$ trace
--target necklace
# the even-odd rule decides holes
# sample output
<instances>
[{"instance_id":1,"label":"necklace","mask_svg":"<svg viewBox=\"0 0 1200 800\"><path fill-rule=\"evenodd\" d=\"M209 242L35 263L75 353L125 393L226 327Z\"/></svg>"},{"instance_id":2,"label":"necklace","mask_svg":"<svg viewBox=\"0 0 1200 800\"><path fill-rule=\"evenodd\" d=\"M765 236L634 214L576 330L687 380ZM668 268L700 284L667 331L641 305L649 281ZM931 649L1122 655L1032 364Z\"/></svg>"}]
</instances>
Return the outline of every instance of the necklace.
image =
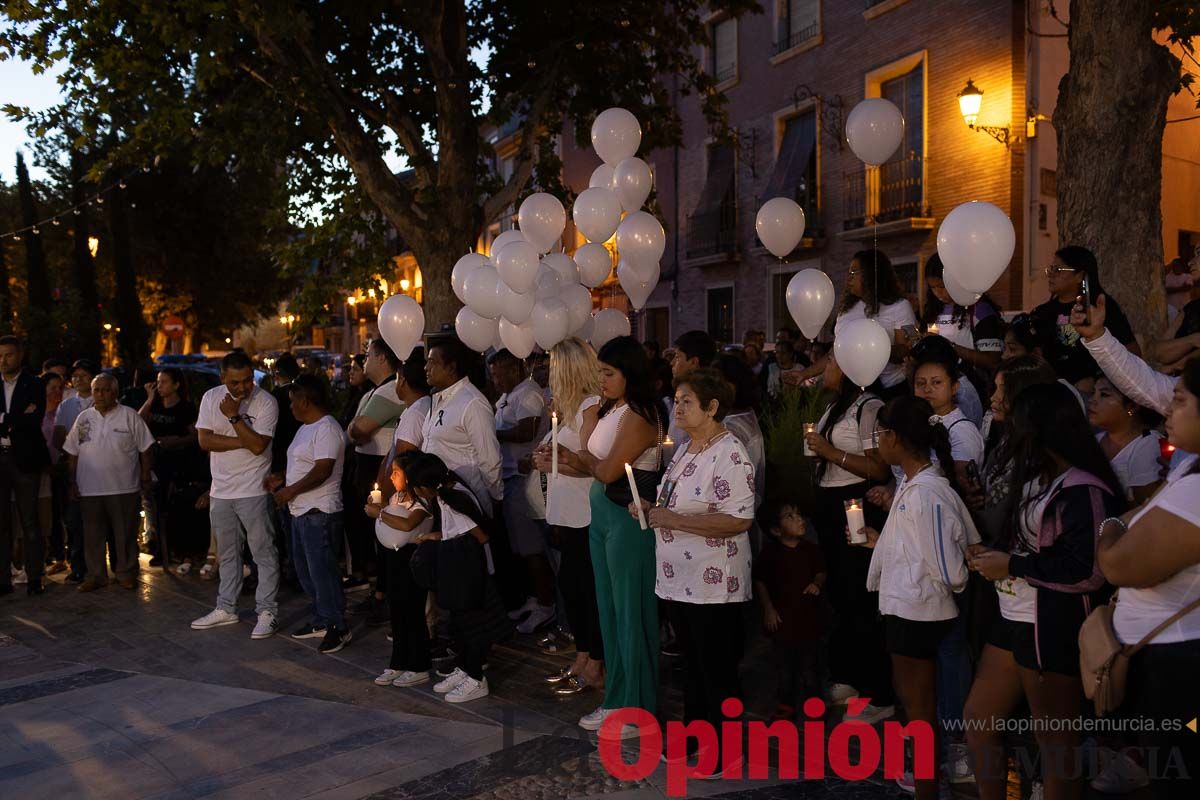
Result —
<instances>
[{"instance_id":1,"label":"necklace","mask_svg":"<svg viewBox=\"0 0 1200 800\"><path fill-rule=\"evenodd\" d=\"M660 507L667 507L676 489L677 481L676 463L672 462L664 479L657 503ZM685 473L690 465L716 441L724 435L729 433L728 429L722 428L708 438L699 450L693 454L679 473Z\"/></svg>"}]
</instances>

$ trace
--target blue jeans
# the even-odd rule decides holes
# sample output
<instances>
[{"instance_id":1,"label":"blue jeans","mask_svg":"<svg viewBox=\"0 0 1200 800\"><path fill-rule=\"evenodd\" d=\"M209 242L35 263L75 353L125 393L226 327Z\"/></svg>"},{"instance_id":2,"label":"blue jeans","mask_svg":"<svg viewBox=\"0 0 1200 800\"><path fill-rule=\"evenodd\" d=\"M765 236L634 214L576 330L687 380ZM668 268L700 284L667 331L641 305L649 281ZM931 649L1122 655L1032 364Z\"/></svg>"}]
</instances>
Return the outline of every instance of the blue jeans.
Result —
<instances>
[{"instance_id":1,"label":"blue jeans","mask_svg":"<svg viewBox=\"0 0 1200 800\"><path fill-rule=\"evenodd\" d=\"M242 550L248 544L258 571L258 584L256 592L256 612L277 615L278 609L276 598L279 574L278 556L273 539L273 527L271 522L270 495L264 494L257 497L236 499L211 499L209 513L210 521L216 541L220 578L217 607L235 614L243 580Z\"/></svg>"},{"instance_id":2,"label":"blue jeans","mask_svg":"<svg viewBox=\"0 0 1200 800\"><path fill-rule=\"evenodd\" d=\"M340 512L328 513L312 510L299 516L291 517L291 557L304 593L313 600L313 623L331 628L345 629L345 602L337 559L334 550L334 542L341 538L343 521Z\"/></svg>"}]
</instances>

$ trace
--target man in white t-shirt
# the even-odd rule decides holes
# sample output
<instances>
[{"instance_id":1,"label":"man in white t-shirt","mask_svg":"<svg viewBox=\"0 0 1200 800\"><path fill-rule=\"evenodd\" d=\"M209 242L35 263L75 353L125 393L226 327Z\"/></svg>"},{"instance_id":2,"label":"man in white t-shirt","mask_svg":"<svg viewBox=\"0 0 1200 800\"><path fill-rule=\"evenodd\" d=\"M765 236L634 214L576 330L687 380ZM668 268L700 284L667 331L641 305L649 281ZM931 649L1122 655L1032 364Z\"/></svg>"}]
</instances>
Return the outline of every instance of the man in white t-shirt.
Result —
<instances>
[{"instance_id":1,"label":"man in white t-shirt","mask_svg":"<svg viewBox=\"0 0 1200 800\"><path fill-rule=\"evenodd\" d=\"M285 475L274 474L268 480L277 506L291 517L291 540L288 544L301 586L313 603L312 620L293 633L294 638L324 637L318 651L326 654L336 652L350 642L351 635L345 620L345 602L335 548L342 535L342 508L341 482L345 453L345 435L337 421L329 412L329 402L324 383L314 375L300 375L289 386L290 411L300 425L288 449Z\"/></svg>"},{"instance_id":2,"label":"man in white t-shirt","mask_svg":"<svg viewBox=\"0 0 1200 800\"><path fill-rule=\"evenodd\" d=\"M218 555L220 579L217 606L212 612L192 622L191 628L201 630L239 622L236 607L243 580L242 552L247 543L258 570L256 597L257 621L251 635L254 639L268 638L278 630L276 597L280 567L273 539L270 498L266 484L272 461L271 443L278 419L278 405L273 395L255 385L253 365L246 353L235 351L222 358L220 385L203 394L196 425L200 447L209 453L212 478L209 513Z\"/></svg>"},{"instance_id":3,"label":"man in white t-shirt","mask_svg":"<svg viewBox=\"0 0 1200 800\"><path fill-rule=\"evenodd\" d=\"M64 442L64 449L69 457L70 495L79 499L83 520L87 577L78 587L79 592L90 592L107 584L106 547L108 530L112 530L114 538L115 572L119 584L126 589L135 589L138 570L138 535L142 494L152 491L152 446L156 443L146 424L134 409L117 404L118 383L112 375L102 374L93 379L89 394L92 405L77 416Z\"/></svg>"}]
</instances>

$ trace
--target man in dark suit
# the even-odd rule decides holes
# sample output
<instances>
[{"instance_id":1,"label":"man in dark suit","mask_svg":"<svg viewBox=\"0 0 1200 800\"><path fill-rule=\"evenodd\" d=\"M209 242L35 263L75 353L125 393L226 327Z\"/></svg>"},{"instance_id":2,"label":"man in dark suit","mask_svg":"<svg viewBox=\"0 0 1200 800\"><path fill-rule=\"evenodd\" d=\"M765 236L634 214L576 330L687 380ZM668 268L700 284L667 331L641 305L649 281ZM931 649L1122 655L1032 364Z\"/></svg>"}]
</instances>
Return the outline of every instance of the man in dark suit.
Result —
<instances>
[{"instance_id":1,"label":"man in dark suit","mask_svg":"<svg viewBox=\"0 0 1200 800\"><path fill-rule=\"evenodd\" d=\"M17 336L0 336L0 376L4 385L0 397L0 595L12 593L11 568L14 527L11 504L14 495L24 538L23 549L28 595L41 594L44 563L43 543L38 517L38 495L42 471L50 464L49 451L42 431L46 402L45 386L40 379L22 366L23 348Z\"/></svg>"}]
</instances>

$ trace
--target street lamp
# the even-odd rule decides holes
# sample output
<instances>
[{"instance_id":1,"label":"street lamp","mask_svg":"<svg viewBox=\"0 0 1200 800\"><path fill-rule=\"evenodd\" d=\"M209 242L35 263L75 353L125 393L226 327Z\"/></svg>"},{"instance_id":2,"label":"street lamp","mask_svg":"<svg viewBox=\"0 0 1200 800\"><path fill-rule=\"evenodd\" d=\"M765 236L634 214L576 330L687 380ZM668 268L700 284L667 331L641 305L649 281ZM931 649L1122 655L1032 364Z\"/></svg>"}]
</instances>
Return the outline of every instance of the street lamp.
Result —
<instances>
[{"instance_id":1,"label":"street lamp","mask_svg":"<svg viewBox=\"0 0 1200 800\"><path fill-rule=\"evenodd\" d=\"M400 289L404 293L408 292L411 284L408 278L402 278L399 282Z\"/></svg>"},{"instance_id":2,"label":"street lamp","mask_svg":"<svg viewBox=\"0 0 1200 800\"><path fill-rule=\"evenodd\" d=\"M94 236L89 236L87 240L88 249L92 258L95 258L97 254L99 246L99 238Z\"/></svg>"},{"instance_id":3,"label":"street lamp","mask_svg":"<svg viewBox=\"0 0 1200 800\"><path fill-rule=\"evenodd\" d=\"M957 96L961 113L965 122L970 129L988 134L1008 148L1010 144L1010 138L1011 132L1009 127L978 125L977 122L981 106L983 91L974 84L972 79L968 78L966 85Z\"/></svg>"}]
</instances>

